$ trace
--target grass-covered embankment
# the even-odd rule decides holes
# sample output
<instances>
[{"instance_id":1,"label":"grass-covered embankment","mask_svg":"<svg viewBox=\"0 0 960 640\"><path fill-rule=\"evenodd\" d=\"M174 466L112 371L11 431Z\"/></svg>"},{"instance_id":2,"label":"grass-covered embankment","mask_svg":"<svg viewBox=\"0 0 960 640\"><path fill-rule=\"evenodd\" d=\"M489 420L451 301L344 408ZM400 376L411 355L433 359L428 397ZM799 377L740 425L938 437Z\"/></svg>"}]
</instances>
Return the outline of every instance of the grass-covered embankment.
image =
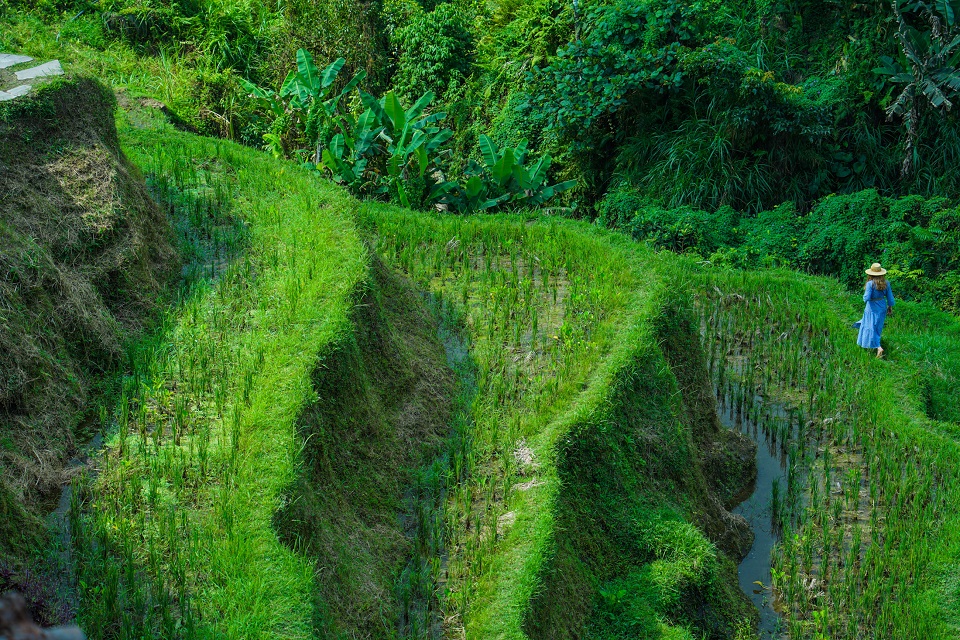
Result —
<instances>
[{"instance_id":1,"label":"grass-covered embankment","mask_svg":"<svg viewBox=\"0 0 960 640\"><path fill-rule=\"evenodd\" d=\"M426 520L437 517L433 502L418 489L418 478L429 474L429 463L445 454L447 436L453 414L456 383L427 300L404 278L374 259L368 276L353 296L349 329L323 348L311 377L314 393L298 419L298 435L302 444L297 476L284 506L274 518L282 539L316 564L314 625L317 636L335 638L354 633L366 637L390 637L394 630L419 628L427 602L415 597L407 568L423 555L436 560L436 550L418 533Z\"/></svg>"},{"instance_id":2,"label":"grass-covered embankment","mask_svg":"<svg viewBox=\"0 0 960 640\"><path fill-rule=\"evenodd\" d=\"M532 609L527 613L525 630L533 638L581 637L578 616L589 617L588 638L652 636L729 638L749 636L753 613L738 589L735 564L749 549L753 538L746 523L724 511L732 494L740 494L755 474L752 444L737 433L720 428L713 394L689 303L672 292L675 284L664 277L659 287L637 301L633 328L609 363L597 391L574 413L571 432L558 449L559 491L554 499L553 550Z\"/></svg>"},{"instance_id":3,"label":"grass-covered embankment","mask_svg":"<svg viewBox=\"0 0 960 640\"><path fill-rule=\"evenodd\" d=\"M177 265L167 218L149 197L141 175L120 151L114 120L115 98L109 89L90 79L67 77L36 87L30 95L0 104L0 591L12 588L28 591L35 615L52 623L70 611L57 611L55 579L45 570L40 551L47 537L43 519L56 505L62 483L69 478L68 461L89 436L129 343L151 322L164 286Z\"/></svg>"},{"instance_id":4,"label":"grass-covered embankment","mask_svg":"<svg viewBox=\"0 0 960 640\"><path fill-rule=\"evenodd\" d=\"M737 588L734 563L702 532L707 531L734 556L746 525L726 514L704 473L706 451L732 458L750 446L730 446L720 431L694 324L684 317L683 301L671 297L660 258L614 234L571 222L515 217L452 218L397 211L369 205L364 209L382 257L442 300L442 307L467 338L478 372L477 391L443 485L448 489L442 538L450 563L436 567L432 581L445 587L437 602L451 634L461 627L468 637L626 637L643 629L686 637L693 631L723 638L750 627L750 615ZM683 345L668 356L662 344Z\"/></svg>"},{"instance_id":5,"label":"grass-covered embankment","mask_svg":"<svg viewBox=\"0 0 960 640\"><path fill-rule=\"evenodd\" d=\"M319 352L349 328L350 301L366 275L367 257L349 216L354 203L336 189L295 168L238 146L181 134L140 114L121 130L125 151L143 168L157 194L179 217L191 219L190 245L202 266L181 303L171 309L154 341L141 345L123 389L99 472L86 491L85 515L74 521L75 542L80 550L82 622L92 637L162 636L255 638L270 637L306 638L312 635L313 570L309 563L280 542L271 522L292 480L300 443L295 422L312 393L311 377Z\"/></svg>"}]
</instances>

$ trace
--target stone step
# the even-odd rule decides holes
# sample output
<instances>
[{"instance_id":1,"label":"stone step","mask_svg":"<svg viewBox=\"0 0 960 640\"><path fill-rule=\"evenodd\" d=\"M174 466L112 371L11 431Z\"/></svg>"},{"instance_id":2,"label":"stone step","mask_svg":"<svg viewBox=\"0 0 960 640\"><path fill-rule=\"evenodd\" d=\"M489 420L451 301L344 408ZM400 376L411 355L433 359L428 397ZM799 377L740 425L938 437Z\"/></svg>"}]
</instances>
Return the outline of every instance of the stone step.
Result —
<instances>
[{"instance_id":1,"label":"stone step","mask_svg":"<svg viewBox=\"0 0 960 640\"><path fill-rule=\"evenodd\" d=\"M16 72L17 79L22 81L41 77L63 75L63 70L58 60L54 60L35 67Z\"/></svg>"},{"instance_id":2,"label":"stone step","mask_svg":"<svg viewBox=\"0 0 960 640\"><path fill-rule=\"evenodd\" d=\"M19 64L33 61L33 58L29 56L4 53L0 53L0 69L7 68Z\"/></svg>"},{"instance_id":3,"label":"stone step","mask_svg":"<svg viewBox=\"0 0 960 640\"><path fill-rule=\"evenodd\" d=\"M7 101L28 93L30 89L30 85L21 85L5 91L0 91L0 102Z\"/></svg>"}]
</instances>

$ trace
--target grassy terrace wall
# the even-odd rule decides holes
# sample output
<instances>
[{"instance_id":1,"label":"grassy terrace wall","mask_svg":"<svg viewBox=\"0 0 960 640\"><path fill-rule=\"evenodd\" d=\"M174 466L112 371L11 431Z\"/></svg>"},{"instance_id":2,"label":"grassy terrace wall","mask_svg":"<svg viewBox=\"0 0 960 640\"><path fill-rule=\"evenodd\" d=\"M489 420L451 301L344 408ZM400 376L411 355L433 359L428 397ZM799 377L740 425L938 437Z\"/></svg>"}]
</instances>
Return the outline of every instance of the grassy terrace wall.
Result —
<instances>
[{"instance_id":1,"label":"grassy terrace wall","mask_svg":"<svg viewBox=\"0 0 960 640\"><path fill-rule=\"evenodd\" d=\"M719 638L749 629L752 615L736 584L734 557L750 545L745 523L725 512L720 496L749 480L753 449L721 432L696 330L683 300L669 296L669 272L661 259L618 236L576 223L509 217L458 218L430 216L368 206L364 216L383 257L441 300L441 308L466 336L479 372L477 393L469 412L467 445L452 453L454 470L448 484L443 541L451 560L431 578L442 595L437 604L450 633L482 638L630 637L643 630L668 632L683 638L689 627ZM727 484L709 481L703 467L721 468L727 460L741 473Z\"/></svg>"},{"instance_id":2,"label":"grassy terrace wall","mask_svg":"<svg viewBox=\"0 0 960 640\"><path fill-rule=\"evenodd\" d=\"M421 294L405 279L375 260L368 276L355 293L350 314L351 330L324 348L312 376L314 394L297 422L302 444L298 478L274 521L283 540L316 563L314 628L321 638L361 633L365 637L389 637L394 630L408 625L417 603L410 603L410 588L403 589L403 572L417 550L416 521L430 506L414 499L418 472L443 450L452 417L455 381L437 330L437 320Z\"/></svg>"},{"instance_id":3,"label":"grassy terrace wall","mask_svg":"<svg viewBox=\"0 0 960 640\"><path fill-rule=\"evenodd\" d=\"M0 103L0 570L0 591L13 587L37 590L36 577L23 584L22 564L45 537L44 516L56 506L61 485L69 476L67 461L93 432L91 425L104 401L106 380L122 361L126 345L153 317L164 284L177 265L168 221L146 192L142 176L121 152L114 123L115 98L110 90L91 79L60 78L14 101Z\"/></svg>"},{"instance_id":4,"label":"grassy terrace wall","mask_svg":"<svg viewBox=\"0 0 960 640\"><path fill-rule=\"evenodd\" d=\"M97 477L83 490L85 505L74 504L73 532L81 568L81 622L92 637L162 636L166 637L305 638L313 636L313 566L281 542L271 522L294 478L300 449L296 422L313 394L311 375L323 350L350 332L350 303L367 276L368 258L349 216L356 204L337 189L289 165L277 163L255 151L178 132L140 110L120 129L126 152L144 169L153 190L178 222L182 252L189 257L187 285L152 340L144 341L132 358L132 368L123 381L119 406L104 426L109 436Z\"/></svg>"},{"instance_id":5,"label":"grassy terrace wall","mask_svg":"<svg viewBox=\"0 0 960 640\"><path fill-rule=\"evenodd\" d=\"M745 522L728 514L711 487L723 483L737 494L755 474L752 444L719 426L715 401L691 311L682 299L669 292L673 284L662 286L637 304L632 330L624 337L620 351L611 358L593 393L584 398L566 432L556 445L559 486L553 498L548 552L539 576L540 586L525 617L524 631L532 638L625 637L647 636L727 638L750 632L752 612L737 585L735 564L749 549L753 537ZM725 478L707 478L707 469L723 469Z\"/></svg>"}]
</instances>

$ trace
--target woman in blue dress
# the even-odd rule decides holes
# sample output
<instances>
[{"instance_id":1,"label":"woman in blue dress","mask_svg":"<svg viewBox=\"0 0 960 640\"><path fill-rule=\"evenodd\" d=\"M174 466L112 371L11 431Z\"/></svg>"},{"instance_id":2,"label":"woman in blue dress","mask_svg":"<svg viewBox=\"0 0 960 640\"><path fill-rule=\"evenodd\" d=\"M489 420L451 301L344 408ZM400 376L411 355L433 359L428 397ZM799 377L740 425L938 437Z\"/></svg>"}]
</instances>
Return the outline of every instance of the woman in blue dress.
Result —
<instances>
[{"instance_id":1,"label":"woman in blue dress","mask_svg":"<svg viewBox=\"0 0 960 640\"><path fill-rule=\"evenodd\" d=\"M884 277L887 272L879 263L875 263L864 272L869 276L865 286L864 300L865 306L863 317L855 326L859 329L857 344L864 348L877 350L877 357L882 358L884 351L880 343L882 331L886 317L892 310L895 303L891 288Z\"/></svg>"}]
</instances>

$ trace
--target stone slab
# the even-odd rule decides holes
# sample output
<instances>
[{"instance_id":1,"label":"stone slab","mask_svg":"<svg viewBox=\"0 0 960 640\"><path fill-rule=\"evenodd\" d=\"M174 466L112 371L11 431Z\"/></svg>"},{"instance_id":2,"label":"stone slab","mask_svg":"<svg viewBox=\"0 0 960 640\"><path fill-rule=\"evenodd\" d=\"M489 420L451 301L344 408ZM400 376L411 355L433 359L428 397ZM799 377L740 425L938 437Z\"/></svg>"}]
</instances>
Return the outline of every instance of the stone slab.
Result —
<instances>
[{"instance_id":1,"label":"stone slab","mask_svg":"<svg viewBox=\"0 0 960 640\"><path fill-rule=\"evenodd\" d=\"M31 87L30 85L20 85L20 86L4 91L0 91L0 101L5 101L10 100L28 93Z\"/></svg>"},{"instance_id":2,"label":"stone slab","mask_svg":"<svg viewBox=\"0 0 960 640\"><path fill-rule=\"evenodd\" d=\"M19 64L33 61L33 58L29 56L4 53L0 53L0 69L7 68Z\"/></svg>"},{"instance_id":3,"label":"stone slab","mask_svg":"<svg viewBox=\"0 0 960 640\"><path fill-rule=\"evenodd\" d=\"M41 77L63 75L63 70L58 60L54 60L31 68L16 72L17 79L22 81Z\"/></svg>"}]
</instances>

